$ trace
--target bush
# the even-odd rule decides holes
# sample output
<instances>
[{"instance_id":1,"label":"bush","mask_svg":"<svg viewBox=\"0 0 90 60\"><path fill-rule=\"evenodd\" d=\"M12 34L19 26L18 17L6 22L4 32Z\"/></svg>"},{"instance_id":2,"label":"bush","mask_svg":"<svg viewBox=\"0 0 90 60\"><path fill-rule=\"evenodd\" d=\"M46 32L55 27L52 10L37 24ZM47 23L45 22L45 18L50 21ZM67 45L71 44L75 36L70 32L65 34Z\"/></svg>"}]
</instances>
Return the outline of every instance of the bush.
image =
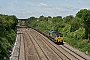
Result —
<instances>
[{"instance_id":1,"label":"bush","mask_svg":"<svg viewBox=\"0 0 90 60\"><path fill-rule=\"evenodd\" d=\"M15 16L11 16L5 15L0 14L0 60L5 60L9 58L8 51L9 53L9 49L10 51L12 46L13 46L16 34L16 27L15 29L17 22L17 18Z\"/></svg>"}]
</instances>

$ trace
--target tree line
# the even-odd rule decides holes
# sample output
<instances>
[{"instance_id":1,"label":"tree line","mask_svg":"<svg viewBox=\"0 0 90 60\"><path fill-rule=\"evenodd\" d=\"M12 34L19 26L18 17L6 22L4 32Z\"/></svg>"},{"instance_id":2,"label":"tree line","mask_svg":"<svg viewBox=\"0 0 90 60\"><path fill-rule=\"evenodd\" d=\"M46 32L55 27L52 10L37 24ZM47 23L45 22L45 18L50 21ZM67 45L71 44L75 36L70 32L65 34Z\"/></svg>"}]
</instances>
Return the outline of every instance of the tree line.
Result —
<instances>
[{"instance_id":1,"label":"tree line","mask_svg":"<svg viewBox=\"0 0 90 60\"><path fill-rule=\"evenodd\" d=\"M53 30L55 30L62 33L64 36L64 41L65 41L73 46L77 48L81 51L86 52L84 51L89 51L89 56L90 54L90 48L89 50L90 46L90 43L89 45L90 41L90 10L86 9L83 9L79 10L76 14L76 16L70 15L65 17L59 16L52 17L50 16L47 17L43 16L43 15L38 18L36 18L33 16L27 19L29 20L28 24L29 22L28 26L31 26L40 30L48 34L48 31Z\"/></svg>"}]
</instances>

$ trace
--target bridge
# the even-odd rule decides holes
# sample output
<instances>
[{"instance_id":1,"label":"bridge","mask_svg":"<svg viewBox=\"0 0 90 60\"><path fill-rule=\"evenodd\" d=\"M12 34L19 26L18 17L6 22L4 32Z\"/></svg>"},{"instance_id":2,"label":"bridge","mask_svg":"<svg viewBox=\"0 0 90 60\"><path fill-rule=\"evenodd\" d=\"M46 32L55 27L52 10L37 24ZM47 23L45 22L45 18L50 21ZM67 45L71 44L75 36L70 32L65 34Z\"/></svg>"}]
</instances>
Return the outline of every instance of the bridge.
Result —
<instances>
[{"instance_id":1,"label":"bridge","mask_svg":"<svg viewBox=\"0 0 90 60\"><path fill-rule=\"evenodd\" d=\"M22 20L23 22L24 20L26 27L28 23L28 19L18 19L19 23L20 21L20 26L22 26Z\"/></svg>"}]
</instances>

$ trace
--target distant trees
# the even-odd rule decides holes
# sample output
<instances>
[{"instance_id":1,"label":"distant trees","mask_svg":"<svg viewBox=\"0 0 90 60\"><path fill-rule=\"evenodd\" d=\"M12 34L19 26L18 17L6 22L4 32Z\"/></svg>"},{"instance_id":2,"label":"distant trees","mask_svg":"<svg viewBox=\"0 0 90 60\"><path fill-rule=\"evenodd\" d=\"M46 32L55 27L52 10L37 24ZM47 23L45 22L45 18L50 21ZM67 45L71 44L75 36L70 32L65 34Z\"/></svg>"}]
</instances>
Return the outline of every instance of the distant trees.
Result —
<instances>
[{"instance_id":1,"label":"distant trees","mask_svg":"<svg viewBox=\"0 0 90 60\"><path fill-rule=\"evenodd\" d=\"M28 18L29 21L27 22L34 27L37 25L37 20L38 22L37 18L33 17Z\"/></svg>"},{"instance_id":2,"label":"distant trees","mask_svg":"<svg viewBox=\"0 0 90 60\"><path fill-rule=\"evenodd\" d=\"M69 16L67 16L63 18L65 24L66 23L70 23L71 20L75 18L71 15Z\"/></svg>"},{"instance_id":3,"label":"distant trees","mask_svg":"<svg viewBox=\"0 0 90 60\"><path fill-rule=\"evenodd\" d=\"M83 24L81 19L76 17L72 19L71 19L70 23L71 27L70 31L73 32L77 30L81 27L83 27Z\"/></svg>"},{"instance_id":4,"label":"distant trees","mask_svg":"<svg viewBox=\"0 0 90 60\"><path fill-rule=\"evenodd\" d=\"M53 17L52 20L55 24L55 22L59 22L63 21L62 17L60 16L55 16L57 17Z\"/></svg>"}]
</instances>

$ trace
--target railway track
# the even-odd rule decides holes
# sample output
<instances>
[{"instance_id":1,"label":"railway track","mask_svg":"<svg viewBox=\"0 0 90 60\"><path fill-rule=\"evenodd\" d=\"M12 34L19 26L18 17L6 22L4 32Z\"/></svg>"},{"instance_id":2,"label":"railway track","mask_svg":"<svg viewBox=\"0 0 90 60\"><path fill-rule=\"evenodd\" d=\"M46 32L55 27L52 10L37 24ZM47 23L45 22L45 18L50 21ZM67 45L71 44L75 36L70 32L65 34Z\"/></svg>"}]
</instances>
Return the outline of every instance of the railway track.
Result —
<instances>
[{"instance_id":1,"label":"railway track","mask_svg":"<svg viewBox=\"0 0 90 60\"><path fill-rule=\"evenodd\" d=\"M12 51L11 55L9 60L25 60L25 57L24 50L25 52L24 48L25 50L23 40L23 35L21 31L21 29L17 29L17 34L15 43L13 48Z\"/></svg>"},{"instance_id":2,"label":"railway track","mask_svg":"<svg viewBox=\"0 0 90 60\"><path fill-rule=\"evenodd\" d=\"M22 33L23 34L19 36L21 36L21 40L19 41L23 40L23 43L20 43L20 47L21 46L24 48L19 48L20 50L19 49L20 53L19 55L20 55L18 60L90 60L90 58L87 58L83 56L78 53L77 54L74 50L73 52L73 49L68 47L66 44L62 45L57 45L49 39L48 38L44 36L45 34L43 36L43 33L38 33L40 32L36 31L36 29L29 28L23 27L25 28L19 28Z\"/></svg>"},{"instance_id":3,"label":"railway track","mask_svg":"<svg viewBox=\"0 0 90 60\"><path fill-rule=\"evenodd\" d=\"M54 52L56 52L57 55L60 57L59 55L62 55L62 59L65 60L67 59L67 60L69 59L69 60L88 60L85 58L76 53L65 46L64 45L60 45L59 47L56 45L51 43L49 40L47 40L48 39L40 34L40 35L37 36L41 37L41 40L43 40L43 42L45 42ZM63 55L65 56L64 58ZM58 50L59 52L57 52ZM38 31L37 34L38 34ZM53 46L51 47L51 46ZM53 47L55 47L53 48ZM62 55L62 54L64 54ZM34 31L35 32L35 31ZM34 34L35 35L35 34ZM44 38L44 39L43 39ZM60 53L61 53L61 54ZM59 55L58 55L59 54ZM67 57L67 58L66 57Z\"/></svg>"},{"instance_id":4,"label":"railway track","mask_svg":"<svg viewBox=\"0 0 90 60\"><path fill-rule=\"evenodd\" d=\"M25 60L25 51L24 40L24 36L22 32L22 29L20 29L20 40L19 53L18 60Z\"/></svg>"},{"instance_id":5,"label":"railway track","mask_svg":"<svg viewBox=\"0 0 90 60\"><path fill-rule=\"evenodd\" d=\"M33 43L34 48L33 48L34 50L32 52L35 53L34 50L38 52L36 52L38 57L38 59L35 59L36 57L34 56L34 58L35 60L54 60L57 59L53 53L52 54L51 53L49 53L50 50L47 47L45 48L45 46L43 45L43 43L41 43L39 41L38 42L36 38L34 38L36 36L29 34L29 32L27 32L27 34L26 34L30 40L31 39L32 44ZM29 58L29 59L28 58L26 60L28 59L29 60L30 59L33 60L33 59ZM29 54L29 55L33 55L33 54ZM48 56L48 53L49 53L49 56ZM51 54L52 56L50 56ZM50 57L52 57L51 59ZM29 56L32 57L32 56ZM48 51L46 52L46 51ZM46 48L47 48L47 49ZM31 53L31 52L30 53ZM53 59L54 58L54 59Z\"/></svg>"}]
</instances>

